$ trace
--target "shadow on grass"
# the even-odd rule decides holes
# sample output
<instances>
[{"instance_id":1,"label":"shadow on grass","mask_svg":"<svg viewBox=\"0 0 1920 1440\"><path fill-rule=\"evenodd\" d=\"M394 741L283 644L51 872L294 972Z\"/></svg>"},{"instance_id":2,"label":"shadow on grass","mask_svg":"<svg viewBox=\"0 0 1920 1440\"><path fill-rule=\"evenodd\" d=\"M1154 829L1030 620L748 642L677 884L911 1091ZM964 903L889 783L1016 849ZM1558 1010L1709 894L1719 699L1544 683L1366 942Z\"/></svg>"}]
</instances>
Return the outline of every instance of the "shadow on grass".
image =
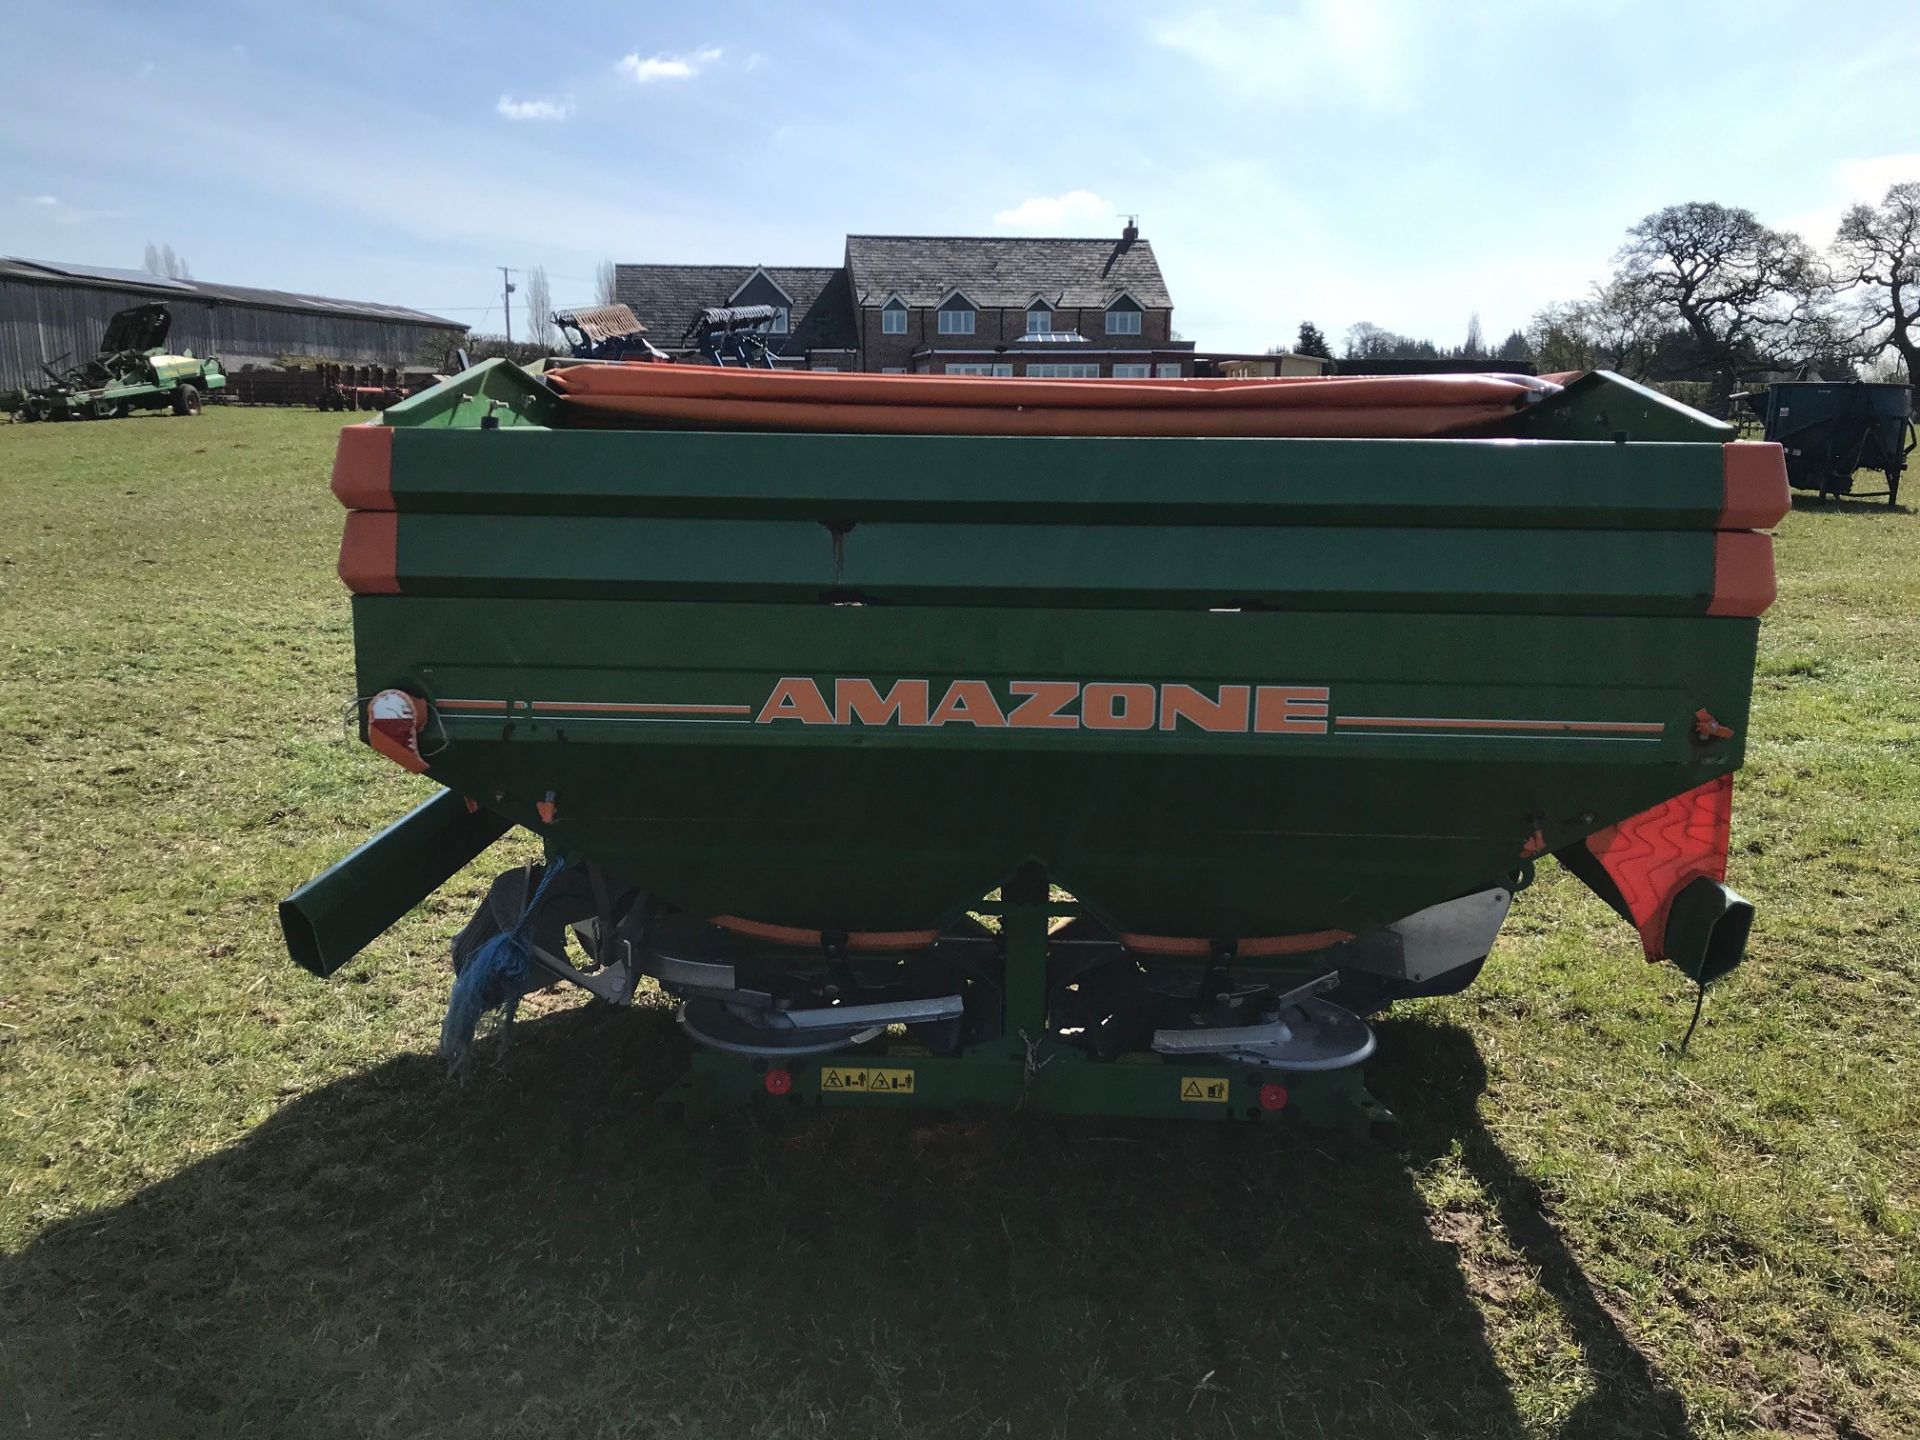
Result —
<instances>
[{"instance_id":1,"label":"shadow on grass","mask_svg":"<svg viewBox=\"0 0 1920 1440\"><path fill-rule=\"evenodd\" d=\"M1873 497L1824 497L1812 492L1795 491L1792 498L1793 510L1818 513L1857 514L1873 517L1898 517L1913 514L1912 506L1897 503L1890 504L1884 495Z\"/></svg>"},{"instance_id":2,"label":"shadow on grass","mask_svg":"<svg viewBox=\"0 0 1920 1440\"><path fill-rule=\"evenodd\" d=\"M1485 1074L1470 1036L1451 1025L1385 1023L1374 1088L1406 1119L1410 1154L1305 1132L858 1112L696 1129L656 1117L650 1102L682 1068L685 1047L665 1014L591 1007L524 1024L504 1069L455 1090L428 1059L409 1056L292 1101L240 1143L110 1210L60 1226L0 1265L0 1429L11 1436L581 1434L761 1436L1518 1435L1525 1427L1486 1339L1454 1246L1436 1238L1408 1166L1457 1146L1581 1346L1596 1387L1561 1435L1685 1435L1680 1405L1602 1307L1523 1178L1474 1119Z\"/></svg>"}]
</instances>

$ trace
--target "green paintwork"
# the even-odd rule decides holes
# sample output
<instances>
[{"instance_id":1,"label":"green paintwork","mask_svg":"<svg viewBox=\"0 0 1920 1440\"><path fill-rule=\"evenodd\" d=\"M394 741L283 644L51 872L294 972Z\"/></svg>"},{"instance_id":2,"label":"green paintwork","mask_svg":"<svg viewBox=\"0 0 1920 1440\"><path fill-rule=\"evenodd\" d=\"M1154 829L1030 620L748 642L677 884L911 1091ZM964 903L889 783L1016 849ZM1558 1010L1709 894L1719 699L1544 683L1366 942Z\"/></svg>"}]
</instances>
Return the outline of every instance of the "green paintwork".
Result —
<instances>
[{"instance_id":1,"label":"green paintwork","mask_svg":"<svg viewBox=\"0 0 1920 1440\"><path fill-rule=\"evenodd\" d=\"M512 714L442 709L435 777L679 904L795 924L851 928L923 927L951 919L1025 860L1037 858L1109 923L1149 933L1240 935L1371 926L1509 875L1535 830L1554 849L1739 765L1758 622L1707 617L1724 480L1721 427L1610 377L1591 377L1515 418L1587 439L1426 441L900 437L565 430L561 403L519 368L491 361L390 411L401 596L355 599L360 694L398 685L431 698L510 702ZM1008 710L1016 680L1330 688L1326 735L986 728L750 723L786 676L813 678L831 702L835 677L924 680L936 699L956 680L984 681ZM1339 724L1340 716L1653 723L1660 735L1409 733ZM726 720L576 709L593 706L734 705ZM1697 743L1690 718L1704 706L1737 732L1733 742ZM1618 444L1603 437L1629 410L1664 438ZM543 825L533 807L551 792L559 815Z\"/></svg>"},{"instance_id":2,"label":"green paintwork","mask_svg":"<svg viewBox=\"0 0 1920 1440\"><path fill-rule=\"evenodd\" d=\"M278 913L288 951L296 962L318 976L330 975L509 829L505 819L487 810L470 811L459 795L443 790L280 902Z\"/></svg>"}]
</instances>

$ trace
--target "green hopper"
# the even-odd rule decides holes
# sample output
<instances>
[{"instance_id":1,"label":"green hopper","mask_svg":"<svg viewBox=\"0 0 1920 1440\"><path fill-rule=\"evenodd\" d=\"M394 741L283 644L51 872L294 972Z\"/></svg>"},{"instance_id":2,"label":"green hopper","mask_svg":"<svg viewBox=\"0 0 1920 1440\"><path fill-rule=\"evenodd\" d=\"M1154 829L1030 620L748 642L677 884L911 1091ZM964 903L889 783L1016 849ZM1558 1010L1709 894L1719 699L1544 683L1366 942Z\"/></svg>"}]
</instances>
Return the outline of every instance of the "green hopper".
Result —
<instances>
[{"instance_id":1,"label":"green hopper","mask_svg":"<svg viewBox=\"0 0 1920 1440\"><path fill-rule=\"evenodd\" d=\"M568 979L617 1004L657 985L701 1049L676 1101L887 1106L975 1103L1195 1118L1383 1119L1359 1082L1372 1009L1470 983L1539 859L1556 855L1638 928L1645 950L1706 983L1739 963L1753 911L1724 884L1732 777L1744 754L1759 616L1774 596L1770 529L1789 506L1781 451L1615 376L1271 382L1272 392L1170 383L968 381L578 363L534 372L488 361L342 434L333 487L349 510L340 566L352 596L362 737L447 791L281 905L293 958L327 975L512 825L541 835L550 866L507 873L455 947L457 964L504 930L519 938L533 984Z\"/></svg>"}]
</instances>

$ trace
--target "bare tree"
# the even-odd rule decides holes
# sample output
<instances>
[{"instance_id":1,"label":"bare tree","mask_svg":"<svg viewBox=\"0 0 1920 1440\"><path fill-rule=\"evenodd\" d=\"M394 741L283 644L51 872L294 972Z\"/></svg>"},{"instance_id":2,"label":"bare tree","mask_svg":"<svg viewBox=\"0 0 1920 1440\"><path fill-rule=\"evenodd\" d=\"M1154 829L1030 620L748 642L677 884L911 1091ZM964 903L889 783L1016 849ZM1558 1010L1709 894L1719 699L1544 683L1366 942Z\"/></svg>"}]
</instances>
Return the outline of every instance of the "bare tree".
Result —
<instances>
[{"instance_id":1,"label":"bare tree","mask_svg":"<svg viewBox=\"0 0 1920 1440\"><path fill-rule=\"evenodd\" d=\"M1826 279L1813 253L1799 236L1763 226L1750 211L1707 202L1689 202L1656 211L1630 228L1613 281L1602 291L1616 322L1630 316L1635 332L1657 327L1684 330L1694 343L1697 365L1713 374L1717 394L1726 395L1740 377L1830 351L1833 336L1821 303L1827 293Z\"/></svg>"},{"instance_id":2,"label":"bare tree","mask_svg":"<svg viewBox=\"0 0 1920 1440\"><path fill-rule=\"evenodd\" d=\"M170 244L157 245L151 241L145 243L142 268L148 273L165 278L192 279L186 260L174 251Z\"/></svg>"},{"instance_id":3,"label":"bare tree","mask_svg":"<svg viewBox=\"0 0 1920 1440\"><path fill-rule=\"evenodd\" d=\"M535 266L526 272L523 287L525 297L527 340L545 354L553 343L552 308L550 285L543 267Z\"/></svg>"},{"instance_id":4,"label":"bare tree","mask_svg":"<svg viewBox=\"0 0 1920 1440\"><path fill-rule=\"evenodd\" d=\"M1870 356L1891 348L1903 361L1910 383L1920 384L1920 180L1892 185L1878 206L1854 205L1843 217L1832 249L1837 288L1855 292L1853 309L1867 343L1861 348Z\"/></svg>"},{"instance_id":5,"label":"bare tree","mask_svg":"<svg viewBox=\"0 0 1920 1440\"><path fill-rule=\"evenodd\" d=\"M596 303L603 305L618 303L616 264L610 260L603 260L596 268Z\"/></svg>"},{"instance_id":6,"label":"bare tree","mask_svg":"<svg viewBox=\"0 0 1920 1440\"><path fill-rule=\"evenodd\" d=\"M1483 331L1479 311L1471 312L1465 341L1461 353L1464 358L1479 358L1485 355Z\"/></svg>"}]
</instances>

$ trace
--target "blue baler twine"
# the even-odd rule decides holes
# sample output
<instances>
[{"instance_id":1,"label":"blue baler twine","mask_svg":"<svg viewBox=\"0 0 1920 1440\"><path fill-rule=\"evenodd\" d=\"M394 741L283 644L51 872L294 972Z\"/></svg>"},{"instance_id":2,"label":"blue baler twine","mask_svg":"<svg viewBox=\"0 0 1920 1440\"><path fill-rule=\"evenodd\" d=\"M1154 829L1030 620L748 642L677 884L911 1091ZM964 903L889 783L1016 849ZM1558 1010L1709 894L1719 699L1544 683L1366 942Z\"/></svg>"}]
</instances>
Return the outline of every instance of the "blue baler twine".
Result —
<instances>
[{"instance_id":1,"label":"blue baler twine","mask_svg":"<svg viewBox=\"0 0 1920 1440\"><path fill-rule=\"evenodd\" d=\"M481 944L455 978L441 1030L439 1051L451 1074L459 1074L470 1062L475 1033L483 1015L490 1010L505 1009L509 1021L519 999L543 983L533 972L529 934L537 910L550 884L565 867L564 856L549 861L541 880L527 900L514 926Z\"/></svg>"}]
</instances>

